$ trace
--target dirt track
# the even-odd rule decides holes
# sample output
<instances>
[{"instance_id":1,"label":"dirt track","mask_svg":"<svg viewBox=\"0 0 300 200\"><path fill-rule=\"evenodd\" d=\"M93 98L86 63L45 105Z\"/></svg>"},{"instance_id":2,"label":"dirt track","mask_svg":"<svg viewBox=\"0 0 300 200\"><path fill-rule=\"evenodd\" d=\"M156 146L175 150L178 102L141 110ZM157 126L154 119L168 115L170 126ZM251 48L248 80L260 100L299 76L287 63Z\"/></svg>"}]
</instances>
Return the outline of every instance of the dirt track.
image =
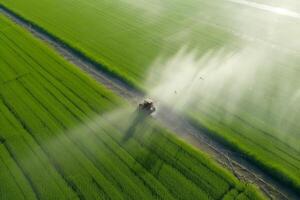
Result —
<instances>
[{"instance_id":1,"label":"dirt track","mask_svg":"<svg viewBox=\"0 0 300 200\"><path fill-rule=\"evenodd\" d=\"M241 180L258 185L265 195L271 199L300 199L295 193L279 182L271 178L264 172L254 165L246 160L243 156L211 138L204 132L200 130L187 121L184 117L165 106L160 106L159 112L155 116L160 122L173 131L186 141L210 155L213 158L219 163L227 168L234 173L235 176ZM102 70L101 65L91 60L60 41L55 37L50 35L38 27L23 19L0 5L0 12L7 16L16 23L22 26L38 38L44 41L52 47L67 60L76 66L82 69L108 88L134 104L140 101L144 97L143 93L132 88L112 75Z\"/></svg>"}]
</instances>

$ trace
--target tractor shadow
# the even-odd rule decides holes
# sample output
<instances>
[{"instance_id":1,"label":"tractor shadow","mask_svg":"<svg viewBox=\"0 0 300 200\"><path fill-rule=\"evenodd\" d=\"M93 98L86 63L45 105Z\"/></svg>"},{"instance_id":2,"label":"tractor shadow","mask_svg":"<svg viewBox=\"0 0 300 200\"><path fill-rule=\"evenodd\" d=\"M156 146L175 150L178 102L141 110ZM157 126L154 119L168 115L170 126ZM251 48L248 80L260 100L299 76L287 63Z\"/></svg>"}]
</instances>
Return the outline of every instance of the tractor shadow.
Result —
<instances>
[{"instance_id":1,"label":"tractor shadow","mask_svg":"<svg viewBox=\"0 0 300 200\"><path fill-rule=\"evenodd\" d=\"M131 115L135 116L126 130L124 135L121 140L121 144L124 145L132 139L134 139L144 148L140 149L136 149L135 156L134 158L139 165L135 166L136 173L140 174L144 174L150 172L155 174L159 173L163 163L157 154L153 152L154 145L153 144L158 141L156 137L151 137L146 136L147 141L145 141L144 135L135 135L138 134L151 134L153 130L153 127L147 123L147 119L150 117L148 113L136 111Z\"/></svg>"},{"instance_id":2,"label":"tractor shadow","mask_svg":"<svg viewBox=\"0 0 300 200\"><path fill-rule=\"evenodd\" d=\"M138 132L139 127L141 127L143 126L145 121L149 115L143 112L141 112L137 110L137 111L134 112L133 115L134 116L132 121L129 126L125 132L125 133L121 141L123 143L127 142L127 141L133 137L136 132Z\"/></svg>"},{"instance_id":3,"label":"tractor shadow","mask_svg":"<svg viewBox=\"0 0 300 200\"><path fill-rule=\"evenodd\" d=\"M158 143L157 138L153 137L149 136L151 137L147 137L147 141L141 145L147 150L145 152L145 150L136 156L135 158L143 168L143 170L138 170L137 168L137 173L144 174L145 172L149 172L155 176L157 176L160 172L164 164L164 162L156 152L154 149L156 147L155 143Z\"/></svg>"}]
</instances>

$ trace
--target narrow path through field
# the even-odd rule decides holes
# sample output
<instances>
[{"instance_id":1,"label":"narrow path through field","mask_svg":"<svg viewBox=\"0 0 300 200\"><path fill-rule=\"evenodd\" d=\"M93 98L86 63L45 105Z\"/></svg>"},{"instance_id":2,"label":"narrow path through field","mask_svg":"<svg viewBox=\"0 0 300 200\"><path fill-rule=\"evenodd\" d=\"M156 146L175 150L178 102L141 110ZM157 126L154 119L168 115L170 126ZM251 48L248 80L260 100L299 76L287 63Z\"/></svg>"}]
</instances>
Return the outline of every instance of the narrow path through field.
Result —
<instances>
[{"instance_id":1,"label":"narrow path through field","mask_svg":"<svg viewBox=\"0 0 300 200\"><path fill-rule=\"evenodd\" d=\"M176 133L182 138L202 151L207 153L219 163L234 173L237 178L246 182L258 185L263 192L271 199L299 199L295 193L278 181L273 179L266 173L250 162L241 155L235 152L222 143L216 141L212 138L208 136L207 131L191 124L187 119L166 106L160 105L159 111L154 117L167 127ZM100 64L91 60L62 42L54 36L50 35L37 26L30 23L9 10L0 5L0 12L8 17L16 23L20 25L29 31L34 35L47 43L51 46L61 55L67 60L82 69L93 77L102 84L130 102L136 104L144 97L143 93L134 89L111 74L103 70Z\"/></svg>"}]
</instances>

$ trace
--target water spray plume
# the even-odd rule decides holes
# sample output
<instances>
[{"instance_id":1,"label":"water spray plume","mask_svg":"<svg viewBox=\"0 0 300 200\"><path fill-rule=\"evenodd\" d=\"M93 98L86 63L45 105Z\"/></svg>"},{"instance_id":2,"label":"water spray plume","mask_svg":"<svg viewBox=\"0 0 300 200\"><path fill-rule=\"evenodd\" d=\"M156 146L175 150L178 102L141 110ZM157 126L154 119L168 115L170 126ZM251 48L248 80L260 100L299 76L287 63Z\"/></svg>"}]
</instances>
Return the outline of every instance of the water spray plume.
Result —
<instances>
[{"instance_id":1,"label":"water spray plume","mask_svg":"<svg viewBox=\"0 0 300 200\"><path fill-rule=\"evenodd\" d=\"M294 87L290 87L291 81L286 79L287 77L281 77L276 66L277 58L270 59L276 54L267 46L248 45L238 51L234 51L223 48L216 50L212 50L202 55L195 49L190 51L185 46L172 56L166 59L158 58L154 63L151 69L147 83L149 90L147 94L156 100L171 107L175 110L184 113L191 112L195 113L204 111L211 112L210 108L213 107L222 111L222 115L217 116L225 123L230 123L234 122L234 117L238 115L241 117L251 116L249 118L254 120L258 119L264 122L263 126L277 127L278 132L277 136L284 138L289 137L288 131L295 127L286 127L288 119L290 126L295 125L295 119L298 119L296 114L293 118L286 118L284 113L288 112L296 106L300 99ZM288 94L295 97L289 102L286 98ZM290 142L294 146L297 144ZM282 124L283 120L285 125Z\"/></svg>"},{"instance_id":2,"label":"water spray plume","mask_svg":"<svg viewBox=\"0 0 300 200\"><path fill-rule=\"evenodd\" d=\"M228 1L239 4L248 6L265 11L289 17L296 18L300 19L300 14L298 13L285 8L279 7L270 6L265 4L262 4L246 0L228 0Z\"/></svg>"},{"instance_id":3,"label":"water spray plume","mask_svg":"<svg viewBox=\"0 0 300 200\"><path fill-rule=\"evenodd\" d=\"M199 53L195 50L188 51L185 47L178 51L175 55L164 61L159 59L155 62L150 73L148 82L149 96L152 96L162 102L174 105L174 109L183 110L189 107L194 106L193 103L198 101L202 101L206 99L211 101L215 98L219 98L218 96L221 92L225 84L238 83L233 86L231 90L239 90L235 87L245 87L244 85L249 83L246 78L251 79L255 74L255 68L248 66L253 65L260 59L255 53L251 58L248 53L252 50L246 49L239 52L229 52L224 49L214 51L210 51L199 57ZM240 65L242 61L244 65ZM239 77L235 75L239 73ZM258 58L253 59L254 56Z\"/></svg>"}]
</instances>

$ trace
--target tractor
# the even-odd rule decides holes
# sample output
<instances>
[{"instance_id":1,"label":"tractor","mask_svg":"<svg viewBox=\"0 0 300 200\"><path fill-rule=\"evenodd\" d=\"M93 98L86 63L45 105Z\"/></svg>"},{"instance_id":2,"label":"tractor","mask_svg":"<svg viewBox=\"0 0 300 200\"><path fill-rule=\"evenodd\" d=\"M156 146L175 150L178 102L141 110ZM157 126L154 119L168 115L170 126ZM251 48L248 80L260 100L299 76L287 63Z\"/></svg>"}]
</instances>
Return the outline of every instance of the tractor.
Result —
<instances>
[{"instance_id":1,"label":"tractor","mask_svg":"<svg viewBox=\"0 0 300 200\"><path fill-rule=\"evenodd\" d=\"M141 103L138 106L138 111L147 115L150 115L156 111L156 108L155 108L153 100L152 100L148 98L146 99Z\"/></svg>"}]
</instances>

